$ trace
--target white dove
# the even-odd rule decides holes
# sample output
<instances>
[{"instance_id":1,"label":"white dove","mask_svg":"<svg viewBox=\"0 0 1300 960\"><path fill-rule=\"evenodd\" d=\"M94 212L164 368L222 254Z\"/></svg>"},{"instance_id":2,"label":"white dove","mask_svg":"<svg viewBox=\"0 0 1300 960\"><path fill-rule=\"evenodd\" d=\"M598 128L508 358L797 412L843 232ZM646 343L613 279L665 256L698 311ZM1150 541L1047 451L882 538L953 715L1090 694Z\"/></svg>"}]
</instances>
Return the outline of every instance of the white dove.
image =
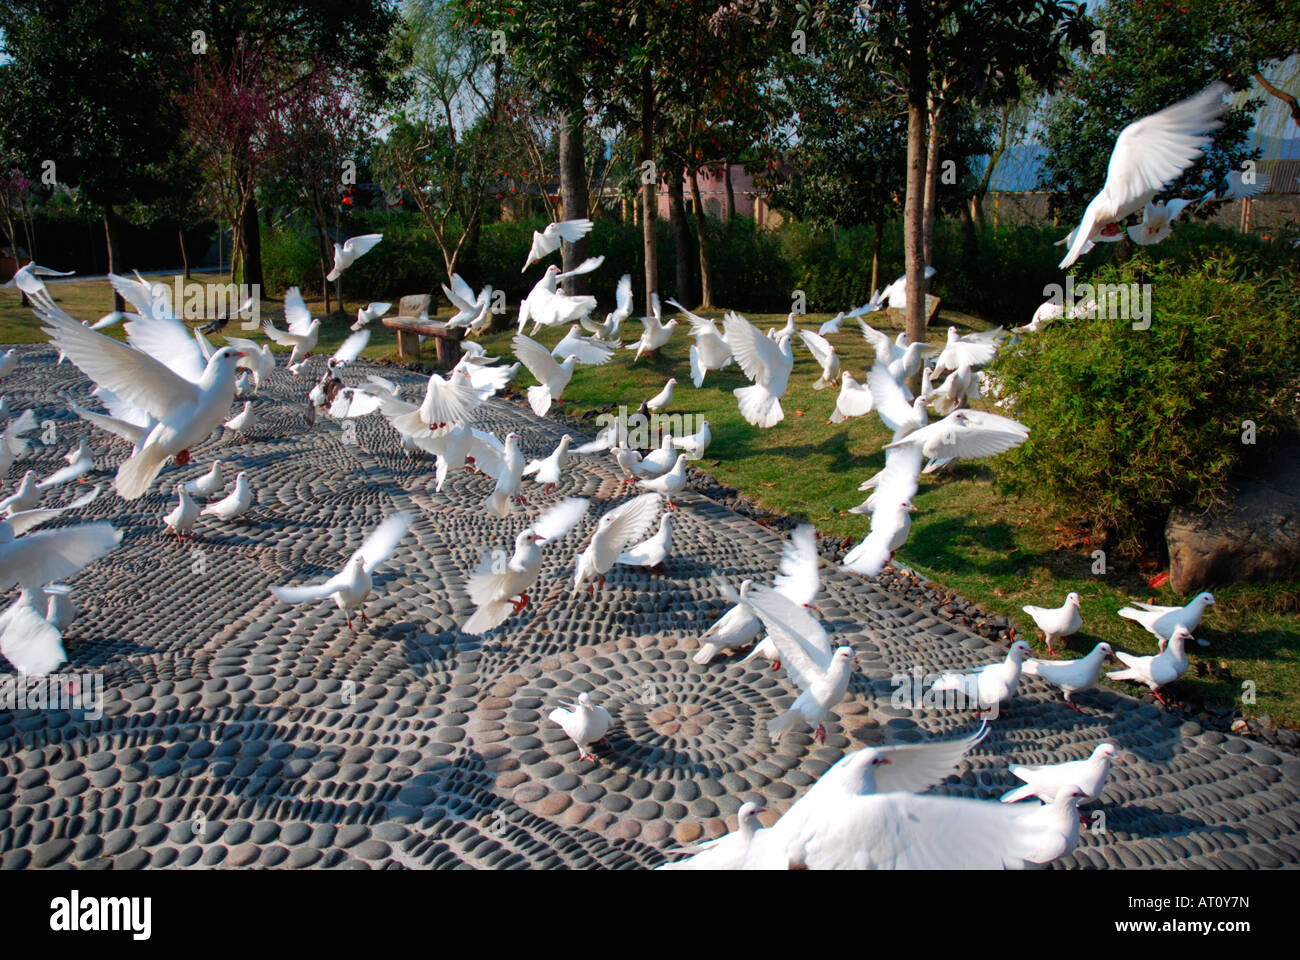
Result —
<instances>
[{"instance_id":1,"label":"white dove","mask_svg":"<svg viewBox=\"0 0 1300 960\"><path fill-rule=\"evenodd\" d=\"M787 389L788 379L793 367L793 355L789 336L776 341L770 340L740 315L733 312L727 314L724 320L727 342L731 345L735 359L745 375L754 384L731 391L738 398L741 415L751 424L764 428L773 426L785 417L780 401Z\"/></svg>"},{"instance_id":2,"label":"white dove","mask_svg":"<svg viewBox=\"0 0 1300 960\"><path fill-rule=\"evenodd\" d=\"M605 513L599 520L587 546L576 558L574 584L571 593L578 594L584 582L593 579L589 587L591 597L595 596L597 584L604 584L605 575L613 566L624 549L645 537L660 510L660 496L656 493L647 493L636 497Z\"/></svg>"},{"instance_id":3,"label":"white dove","mask_svg":"<svg viewBox=\"0 0 1300 960\"><path fill-rule=\"evenodd\" d=\"M39 677L50 674L66 661L60 630L46 619L40 605L44 602L44 596L38 589L24 588L17 599L0 615L0 652L22 675Z\"/></svg>"},{"instance_id":4,"label":"white dove","mask_svg":"<svg viewBox=\"0 0 1300 960\"><path fill-rule=\"evenodd\" d=\"M991 362L997 354L997 347L994 343L980 339L971 340L962 338L955 327L949 326L947 342L937 358L934 367L933 375L936 379L946 372L956 370L960 367L978 368Z\"/></svg>"},{"instance_id":5,"label":"white dove","mask_svg":"<svg viewBox=\"0 0 1300 960\"><path fill-rule=\"evenodd\" d=\"M906 445L915 445L929 458L969 459L992 456L1021 445L1028 437L1029 429L1015 420L982 411L962 409L912 432L900 439L885 445L886 450Z\"/></svg>"},{"instance_id":6,"label":"white dove","mask_svg":"<svg viewBox=\"0 0 1300 960\"><path fill-rule=\"evenodd\" d=\"M164 517L163 521L165 525L173 530L179 540L190 534L199 516L199 509L187 491L185 484L177 483L174 489L178 497L178 505Z\"/></svg>"},{"instance_id":7,"label":"white dove","mask_svg":"<svg viewBox=\"0 0 1300 960\"><path fill-rule=\"evenodd\" d=\"M201 515L212 515L223 521L232 521L247 511L251 505L253 496L247 473L242 471L237 474L234 488L230 494L218 501L210 503L202 509Z\"/></svg>"},{"instance_id":8,"label":"white dove","mask_svg":"<svg viewBox=\"0 0 1300 960\"><path fill-rule=\"evenodd\" d=\"M675 318L666 323L662 322L661 307L657 293L650 293L652 315L641 318L644 328L642 335L635 343L628 345L626 349L635 351L634 363L646 354L655 352L669 342L678 323Z\"/></svg>"},{"instance_id":9,"label":"white dove","mask_svg":"<svg viewBox=\"0 0 1300 960\"><path fill-rule=\"evenodd\" d=\"M737 812L738 821L736 830L710 841L674 852L693 853L689 858L663 864L656 870L737 870L743 867L750 847L757 833L763 829L758 816L766 810L754 802L745 802Z\"/></svg>"},{"instance_id":10,"label":"white dove","mask_svg":"<svg viewBox=\"0 0 1300 960\"><path fill-rule=\"evenodd\" d=\"M711 442L711 436L710 421L702 420L699 427L695 433L682 437L675 437L672 442L675 448L688 454L690 459L701 459Z\"/></svg>"},{"instance_id":11,"label":"white dove","mask_svg":"<svg viewBox=\"0 0 1300 960\"><path fill-rule=\"evenodd\" d=\"M545 493L549 494L552 488L559 482L562 471L570 459L569 447L573 439L566 433L560 440L553 452L547 458L530 460L522 471L524 476L533 476L534 482L546 485Z\"/></svg>"},{"instance_id":12,"label":"white dove","mask_svg":"<svg viewBox=\"0 0 1300 960\"><path fill-rule=\"evenodd\" d=\"M1183 199L1171 199L1165 203L1149 202L1144 206L1142 223L1127 228L1128 233L1133 242L1139 245L1151 245L1161 242L1171 234L1173 223L1188 205L1194 201Z\"/></svg>"},{"instance_id":13,"label":"white dove","mask_svg":"<svg viewBox=\"0 0 1300 960\"><path fill-rule=\"evenodd\" d=\"M572 324L566 336L560 340L551 352L552 357L561 360L573 355L580 364L593 365L603 365L613 357L615 349L614 345L592 338L583 337L580 332L582 328L579 324Z\"/></svg>"},{"instance_id":14,"label":"white dove","mask_svg":"<svg viewBox=\"0 0 1300 960\"><path fill-rule=\"evenodd\" d=\"M504 468L496 478L496 485L485 503L485 509L496 517L506 517L512 509L511 504L521 502L520 490L525 463L518 446L519 435L509 432L504 440Z\"/></svg>"},{"instance_id":15,"label":"white dove","mask_svg":"<svg viewBox=\"0 0 1300 960\"><path fill-rule=\"evenodd\" d=\"M582 498L569 498L549 508L516 536L514 554L507 560L502 550L495 550L483 556L479 564L466 580L465 592L476 608L475 613L462 625L461 630L469 635L479 635L503 623L510 616L518 613L531 602L527 593L537 581L541 571L542 545L565 535L576 525L588 509L589 500Z\"/></svg>"},{"instance_id":16,"label":"white dove","mask_svg":"<svg viewBox=\"0 0 1300 960\"><path fill-rule=\"evenodd\" d=\"M659 393L644 402L646 407L651 413L661 413L671 405L673 400L674 388L678 381L674 378L669 378Z\"/></svg>"},{"instance_id":17,"label":"white dove","mask_svg":"<svg viewBox=\"0 0 1300 960\"><path fill-rule=\"evenodd\" d=\"M625 565L660 568L671 551L671 530L673 513L667 510L661 518L659 528L655 535L631 547L619 554L617 562Z\"/></svg>"},{"instance_id":18,"label":"white dove","mask_svg":"<svg viewBox=\"0 0 1300 960\"><path fill-rule=\"evenodd\" d=\"M689 358L692 381L697 388L701 387L708 372L725 368L734 362L732 349L722 333L718 329L714 321L691 312L670 297L667 302L686 316L691 327L691 335L695 340L689 351Z\"/></svg>"},{"instance_id":19,"label":"white dove","mask_svg":"<svg viewBox=\"0 0 1300 960\"><path fill-rule=\"evenodd\" d=\"M811 608L821 585L816 530L811 524L803 524L792 531L790 539L783 547L779 571L773 582L773 588L796 605ZM780 653L772 638L763 638L741 662L746 662L759 656L771 662L773 671L781 667ZM761 625L751 608L728 589L723 594L736 605L727 613L742 609L753 620L756 631ZM695 656L695 662L707 663L713 652L705 653L706 643ZM739 613L731 628L738 631L742 624ZM742 645L738 643L729 643L724 646Z\"/></svg>"},{"instance_id":20,"label":"white dove","mask_svg":"<svg viewBox=\"0 0 1300 960\"><path fill-rule=\"evenodd\" d=\"M381 317L393 306L391 302L372 302L363 308L358 308L356 322L350 326L350 330L355 332L367 327L372 321Z\"/></svg>"},{"instance_id":21,"label":"white dove","mask_svg":"<svg viewBox=\"0 0 1300 960\"><path fill-rule=\"evenodd\" d=\"M1189 634L1196 630L1207 606L1216 604L1214 596L1207 591L1198 594L1184 607L1155 605L1134 601L1132 606L1123 607L1118 612L1119 616L1132 620L1162 641L1167 641L1178 626L1183 626ZM1208 641L1199 641L1202 646L1208 646Z\"/></svg>"},{"instance_id":22,"label":"white dove","mask_svg":"<svg viewBox=\"0 0 1300 960\"><path fill-rule=\"evenodd\" d=\"M475 328L490 316L493 287L487 286L476 296L467 282L457 274L452 273L450 287L443 283L442 289L448 300L457 312L446 322L449 328L464 327Z\"/></svg>"},{"instance_id":23,"label":"white dove","mask_svg":"<svg viewBox=\"0 0 1300 960\"><path fill-rule=\"evenodd\" d=\"M768 721L768 731L773 743L778 743L785 731L800 720L815 728L815 736L821 743L825 741L824 720L846 695L851 676L852 665L857 659L851 646L841 646L832 650L827 632L809 613L806 607L798 605L776 589L751 585L740 593L762 622L779 653L782 665L802 692L781 716Z\"/></svg>"},{"instance_id":24,"label":"white dove","mask_svg":"<svg viewBox=\"0 0 1300 960\"><path fill-rule=\"evenodd\" d=\"M834 347L820 335L807 330L799 330L798 335L822 369L821 377L812 385L815 390L821 390L834 384L840 375L840 361Z\"/></svg>"},{"instance_id":25,"label":"white dove","mask_svg":"<svg viewBox=\"0 0 1300 960\"><path fill-rule=\"evenodd\" d=\"M763 837L763 849L756 849L747 866L787 868L791 853L795 863L801 863L807 844L816 842L818 833L824 825L849 798L894 793L918 794L931 788L957 772L966 754L988 734L988 725L986 720L973 735L956 739L866 748L844 755L793 805Z\"/></svg>"},{"instance_id":26,"label":"white dove","mask_svg":"<svg viewBox=\"0 0 1300 960\"><path fill-rule=\"evenodd\" d=\"M867 374L867 385L872 397L872 406L880 419L893 433L893 441L898 441L928 424L924 397L918 397L912 400L901 382L891 374L890 368L878 360Z\"/></svg>"},{"instance_id":27,"label":"white dove","mask_svg":"<svg viewBox=\"0 0 1300 960\"><path fill-rule=\"evenodd\" d=\"M528 401L534 413L540 417L545 416L553 402L561 401L564 390L572 377L577 358L571 354L558 364L546 348L536 341L521 333L516 335L512 341L515 354L539 383L527 390Z\"/></svg>"},{"instance_id":28,"label":"white dove","mask_svg":"<svg viewBox=\"0 0 1300 960\"><path fill-rule=\"evenodd\" d=\"M275 355L268 344L258 344L253 341L241 338L226 336L226 343L245 354L238 362L239 367L248 371L252 377L253 394L258 393L261 385L275 368Z\"/></svg>"},{"instance_id":29,"label":"white dove","mask_svg":"<svg viewBox=\"0 0 1300 960\"><path fill-rule=\"evenodd\" d=\"M22 478L14 493L0 501L0 510L9 515L22 511L26 511L35 508L42 498L43 493L38 484L35 471L27 470Z\"/></svg>"},{"instance_id":30,"label":"white dove","mask_svg":"<svg viewBox=\"0 0 1300 960\"><path fill-rule=\"evenodd\" d=\"M900 499L891 488L877 489L871 509L871 531L863 541L845 555L841 563L844 568L867 577L877 577L909 537L912 520L911 515L916 509L909 499Z\"/></svg>"},{"instance_id":31,"label":"white dove","mask_svg":"<svg viewBox=\"0 0 1300 960\"><path fill-rule=\"evenodd\" d=\"M660 446L640 460L638 474L642 478L651 478L660 476L668 472L675 465L678 454L671 434L664 432L662 436Z\"/></svg>"},{"instance_id":32,"label":"white dove","mask_svg":"<svg viewBox=\"0 0 1300 960\"><path fill-rule=\"evenodd\" d=\"M119 466L114 485L122 499L133 500L143 495L171 456L181 467L189 462L189 448L207 438L221 424L233 403L236 364L243 353L228 346L214 352L196 382L185 378L145 352L76 324L49 314L44 329L75 365L102 387L151 415L158 421L133 455ZM186 336L186 344L192 346L194 341Z\"/></svg>"},{"instance_id":33,"label":"white dove","mask_svg":"<svg viewBox=\"0 0 1300 960\"><path fill-rule=\"evenodd\" d=\"M21 415L7 424L0 436L0 484L6 481L16 459L26 455L30 449L30 442L23 438L22 434L29 432L38 426L34 410L27 409ZM75 404L69 404L75 412L78 409Z\"/></svg>"},{"instance_id":34,"label":"white dove","mask_svg":"<svg viewBox=\"0 0 1300 960\"><path fill-rule=\"evenodd\" d=\"M1019 682L1023 661L1033 651L1025 641L1015 641L1011 646L1005 660L984 667L972 673L965 674L947 673L938 678L931 687L934 692L956 692L960 700L955 706L960 708L974 706L995 716L999 705L1014 696Z\"/></svg>"},{"instance_id":35,"label":"white dove","mask_svg":"<svg viewBox=\"0 0 1300 960\"><path fill-rule=\"evenodd\" d=\"M42 591L47 601L47 607L44 615L46 620L61 633L67 629L76 617L77 609L71 598L71 586L67 584L48 584Z\"/></svg>"},{"instance_id":36,"label":"white dove","mask_svg":"<svg viewBox=\"0 0 1300 960\"><path fill-rule=\"evenodd\" d=\"M1086 759L1047 765L1010 765L1008 772L1025 783L1001 795L1001 803L1014 803L1034 796L1046 802L1052 802L1061 790L1073 785L1081 789L1080 803L1088 803L1100 797L1112 762L1123 763L1115 744L1103 741Z\"/></svg>"},{"instance_id":37,"label":"white dove","mask_svg":"<svg viewBox=\"0 0 1300 960\"><path fill-rule=\"evenodd\" d=\"M122 534L106 522L84 524L15 536L15 526L6 520L0 520L0 592L17 585L35 590L52 582L66 580L120 543Z\"/></svg>"},{"instance_id":38,"label":"white dove","mask_svg":"<svg viewBox=\"0 0 1300 960\"><path fill-rule=\"evenodd\" d=\"M186 492L201 496L210 497L223 489L224 483L222 472L222 461L215 459L209 471L199 478L182 483L182 486Z\"/></svg>"},{"instance_id":39,"label":"white dove","mask_svg":"<svg viewBox=\"0 0 1300 960\"><path fill-rule=\"evenodd\" d=\"M596 760L586 749L587 745L604 740L612 724L612 717L604 707L593 703L588 693L584 692L579 695L576 703L565 703L548 713L548 719L561 727L569 738L578 746L579 760Z\"/></svg>"},{"instance_id":40,"label":"white dove","mask_svg":"<svg viewBox=\"0 0 1300 960\"><path fill-rule=\"evenodd\" d=\"M1071 701L1074 694L1094 687L1103 667L1105 660L1113 655L1112 647L1107 642L1098 643L1085 657L1068 660L1054 660L1026 659L1022 666L1022 674L1038 677L1062 690L1066 704L1075 710L1080 709Z\"/></svg>"},{"instance_id":41,"label":"white dove","mask_svg":"<svg viewBox=\"0 0 1300 960\"><path fill-rule=\"evenodd\" d=\"M223 427L237 434L242 440L246 440L248 432L256 426L257 418L251 400L245 402L243 407L239 413L223 423Z\"/></svg>"},{"instance_id":42,"label":"white dove","mask_svg":"<svg viewBox=\"0 0 1300 960\"><path fill-rule=\"evenodd\" d=\"M1044 633L1049 655L1054 655L1052 640L1069 636L1078 631L1082 625L1080 610L1081 599L1077 593L1072 592L1067 595L1062 606L1058 608L1046 608L1030 605L1022 607L1023 611L1029 615L1039 629Z\"/></svg>"},{"instance_id":43,"label":"white dove","mask_svg":"<svg viewBox=\"0 0 1300 960\"><path fill-rule=\"evenodd\" d=\"M1159 190L1181 174L1199 158L1210 141L1209 133L1222 125L1221 116L1225 105L1224 96L1231 90L1225 83L1215 82L1201 92L1162 110L1129 124L1120 132L1110 157L1106 180L1101 191L1089 203L1079 224L1067 239L1069 249L1058 266L1061 270L1070 267L1084 251L1086 245L1100 238L1120 234L1119 222L1145 206Z\"/></svg>"},{"instance_id":44,"label":"white dove","mask_svg":"<svg viewBox=\"0 0 1300 960\"><path fill-rule=\"evenodd\" d=\"M746 600L741 597L754 582L748 579L742 581L739 594L724 581L719 580L718 585L723 597L733 605L700 637L700 648L692 659L698 664L708 664L719 651L729 648L740 648L752 644L762 632L762 624ZM773 655L773 669L777 669L779 664Z\"/></svg>"},{"instance_id":45,"label":"white dove","mask_svg":"<svg viewBox=\"0 0 1300 960\"><path fill-rule=\"evenodd\" d=\"M282 602L296 604L319 601L332 596L339 609L344 611L348 626L352 629L351 612L356 609L363 620L368 620L362 606L373 589L373 572L393 555L409 528L412 516L407 513L397 513L385 519L367 536L342 570L323 582L299 587L270 586L271 593Z\"/></svg>"},{"instance_id":46,"label":"white dove","mask_svg":"<svg viewBox=\"0 0 1300 960\"><path fill-rule=\"evenodd\" d=\"M92 490L59 507L38 508L19 511L10 514L6 519L15 536L20 536L48 522L61 514L87 506L97 498L102 488L97 485Z\"/></svg>"},{"instance_id":47,"label":"white dove","mask_svg":"<svg viewBox=\"0 0 1300 960\"><path fill-rule=\"evenodd\" d=\"M287 330L280 330L268 319L263 322L263 331L273 342L293 348L286 366L297 367L311 356L319 337L321 320L312 318L298 287L292 287L286 290L284 312Z\"/></svg>"},{"instance_id":48,"label":"white dove","mask_svg":"<svg viewBox=\"0 0 1300 960\"><path fill-rule=\"evenodd\" d=\"M583 218L549 223L541 232L534 231L530 252L520 273L526 272L528 267L560 249L562 240L573 244L592 231L595 223L589 219Z\"/></svg>"},{"instance_id":49,"label":"white dove","mask_svg":"<svg viewBox=\"0 0 1300 960\"><path fill-rule=\"evenodd\" d=\"M881 291L873 300L884 304L892 309L905 310L907 306L907 278L905 273ZM928 280L936 274L936 268L927 265L924 270L924 279Z\"/></svg>"},{"instance_id":50,"label":"white dove","mask_svg":"<svg viewBox=\"0 0 1300 960\"><path fill-rule=\"evenodd\" d=\"M639 489L667 495L668 499L667 505L670 510L677 508L673 497L687 486L686 464L689 457L685 452L677 455L676 460L672 468L665 473L653 478L641 478L636 481Z\"/></svg>"},{"instance_id":51,"label":"white dove","mask_svg":"<svg viewBox=\"0 0 1300 960\"><path fill-rule=\"evenodd\" d=\"M631 274L624 274L619 280L616 290L616 309L607 315L603 324L596 324L586 317L580 319L582 327L606 342L613 343L618 341L622 323L631 316L633 309Z\"/></svg>"},{"instance_id":52,"label":"white dove","mask_svg":"<svg viewBox=\"0 0 1300 960\"><path fill-rule=\"evenodd\" d=\"M871 412L874 406L873 397L869 386L856 380L847 370L840 375L841 386L836 402L836 406L827 423L839 423L849 418L861 416Z\"/></svg>"},{"instance_id":53,"label":"white dove","mask_svg":"<svg viewBox=\"0 0 1300 960\"><path fill-rule=\"evenodd\" d=\"M1107 678L1114 680L1130 680L1146 684L1160 703L1166 703L1159 690L1178 679L1188 670L1189 662L1185 648L1185 642L1191 635L1187 628L1180 624L1175 627L1166 647L1154 656L1137 656L1118 651L1114 655L1125 665L1127 669L1107 672Z\"/></svg>"},{"instance_id":54,"label":"white dove","mask_svg":"<svg viewBox=\"0 0 1300 960\"><path fill-rule=\"evenodd\" d=\"M586 260L573 270L561 272L559 267L550 265L520 305L518 321L518 332L522 333L528 320L532 318L534 325L531 332L535 334L543 326L552 327L574 322L579 323L595 309L597 301L592 296L571 296L559 291L558 284L563 279L591 272L601 265L604 256Z\"/></svg>"},{"instance_id":55,"label":"white dove","mask_svg":"<svg viewBox=\"0 0 1300 960\"><path fill-rule=\"evenodd\" d=\"M383 234L368 234L351 237L343 244L334 243L334 260L333 267L325 279L332 282L337 279L359 258L375 247L383 238Z\"/></svg>"}]
</instances>

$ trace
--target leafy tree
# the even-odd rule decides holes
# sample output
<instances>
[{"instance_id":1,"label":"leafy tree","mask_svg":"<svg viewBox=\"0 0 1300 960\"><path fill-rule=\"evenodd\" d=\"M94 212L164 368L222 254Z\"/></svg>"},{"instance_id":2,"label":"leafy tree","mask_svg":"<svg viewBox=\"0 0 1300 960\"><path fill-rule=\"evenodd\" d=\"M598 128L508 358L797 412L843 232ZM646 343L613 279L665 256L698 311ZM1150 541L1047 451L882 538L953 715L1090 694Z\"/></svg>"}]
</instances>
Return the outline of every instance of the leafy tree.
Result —
<instances>
[{"instance_id":1,"label":"leafy tree","mask_svg":"<svg viewBox=\"0 0 1300 960\"><path fill-rule=\"evenodd\" d=\"M950 104L1018 99L1020 77L1027 75L1049 88L1066 69L1065 51L1082 43L1087 33L1081 5L1051 0L800 0L794 4L795 25L826 46L841 42L851 49L850 66L858 76L876 75L907 112L907 173L904 212L904 244L907 274L907 332L910 340L924 339L924 280L926 223L933 220L942 125Z\"/></svg>"},{"instance_id":2,"label":"leafy tree","mask_svg":"<svg viewBox=\"0 0 1300 960\"><path fill-rule=\"evenodd\" d=\"M149 203L166 192L167 184L157 165L158 153L178 141L183 120L172 96L190 64L181 48L181 34L159 26L171 22L172 5L161 0L127 0L114 4L75 0L13 0L0 6L0 111L5 120L5 139L32 180L51 168L59 181L75 188L82 203L97 212L104 224L109 270L123 269L118 252L116 207L134 202Z\"/></svg>"},{"instance_id":3,"label":"leafy tree","mask_svg":"<svg viewBox=\"0 0 1300 960\"><path fill-rule=\"evenodd\" d=\"M1218 42L1209 25L1153 0L1112 0L1098 12L1098 24L1104 35L1076 65L1063 90L1046 109L1045 156L1040 182L1055 193L1061 214L1066 220L1075 219L1104 182L1111 149L1122 127L1204 89L1212 80L1227 79L1244 87L1246 78L1230 74L1232 59L1226 46ZM1228 109L1206 155L1168 187L1168 195L1198 196L1254 155L1246 149L1254 111L1260 101L1250 101L1242 108Z\"/></svg>"}]
</instances>

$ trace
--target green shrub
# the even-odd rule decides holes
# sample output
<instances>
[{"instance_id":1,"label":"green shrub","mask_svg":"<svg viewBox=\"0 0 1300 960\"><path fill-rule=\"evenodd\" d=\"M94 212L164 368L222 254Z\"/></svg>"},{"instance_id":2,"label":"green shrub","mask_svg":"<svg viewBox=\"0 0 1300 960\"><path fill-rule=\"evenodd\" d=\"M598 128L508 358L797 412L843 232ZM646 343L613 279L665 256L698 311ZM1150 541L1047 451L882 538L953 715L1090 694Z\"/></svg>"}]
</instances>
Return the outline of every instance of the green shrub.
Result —
<instances>
[{"instance_id":1,"label":"green shrub","mask_svg":"<svg viewBox=\"0 0 1300 960\"><path fill-rule=\"evenodd\" d=\"M1164 524L1173 506L1208 507L1222 500L1227 483L1296 427L1300 404L1300 292L1260 256L1246 252L1206 258L1187 269L1143 253L1125 265L1103 267L1090 280L1095 283L1151 283L1151 328L1136 331L1128 319L1061 320L1003 352L990 371L1015 402L1011 412L1031 429L1029 440L1022 446L992 462L999 481L1013 492L1030 495L1086 522L1098 537L1115 541L1123 550L1162 550ZM1255 423L1256 444L1243 444L1243 423Z\"/></svg>"},{"instance_id":2,"label":"green shrub","mask_svg":"<svg viewBox=\"0 0 1300 960\"><path fill-rule=\"evenodd\" d=\"M323 275L315 236L307 230L286 225L278 227L264 227L261 233L263 278L268 292L279 298L288 287L299 286L307 296L319 295Z\"/></svg>"}]
</instances>

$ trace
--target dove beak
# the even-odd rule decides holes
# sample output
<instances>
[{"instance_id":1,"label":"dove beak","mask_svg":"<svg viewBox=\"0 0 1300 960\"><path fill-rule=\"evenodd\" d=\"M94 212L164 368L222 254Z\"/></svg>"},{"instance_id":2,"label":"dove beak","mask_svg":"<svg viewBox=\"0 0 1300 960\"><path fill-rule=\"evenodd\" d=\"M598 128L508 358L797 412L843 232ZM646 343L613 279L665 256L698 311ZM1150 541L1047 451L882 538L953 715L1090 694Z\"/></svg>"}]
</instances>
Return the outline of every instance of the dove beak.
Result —
<instances>
[{"instance_id":1,"label":"dove beak","mask_svg":"<svg viewBox=\"0 0 1300 960\"><path fill-rule=\"evenodd\" d=\"M245 358L248 354L244 351L236 351L235 356L240 359Z\"/></svg>"}]
</instances>

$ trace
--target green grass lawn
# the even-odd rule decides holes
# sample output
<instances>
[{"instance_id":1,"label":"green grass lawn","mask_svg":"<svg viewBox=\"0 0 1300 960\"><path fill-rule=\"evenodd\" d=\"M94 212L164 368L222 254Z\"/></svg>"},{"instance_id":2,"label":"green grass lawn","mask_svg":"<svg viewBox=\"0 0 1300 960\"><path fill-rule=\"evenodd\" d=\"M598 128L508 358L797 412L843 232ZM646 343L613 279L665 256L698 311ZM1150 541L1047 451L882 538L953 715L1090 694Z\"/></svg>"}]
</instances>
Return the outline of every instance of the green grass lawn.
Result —
<instances>
[{"instance_id":1,"label":"green grass lawn","mask_svg":"<svg viewBox=\"0 0 1300 960\"><path fill-rule=\"evenodd\" d=\"M882 446L889 434L874 414L835 425L827 423L838 389L812 390L819 368L800 345L784 406L786 419L769 431L752 427L740 417L732 390L747 383L736 367L708 374L701 390L691 385L687 353L690 343L684 322L658 357L631 363L633 353L625 350L603 367L580 367L565 393L563 410L572 416L620 402L633 412L671 376L679 380L672 412L702 416L711 422L714 440L705 458L692 464L766 507L814 523L822 534L860 539L869 532L869 518L846 512L865 498L857 484L883 466ZM1081 594L1084 626L1066 645L1080 655L1102 639L1123 650L1146 654L1157 650L1152 636L1114 613L1131 599L1173 604L1185 601L1166 587L1153 591L1146 583L1155 570L1141 571L1117 557L1108 557L1106 575L1093 575L1092 548L1049 506L1007 499L998 492L986 466L974 461L936 478L923 478L910 537L898 557L918 572L999 614L1014 616L1039 653L1046 653L1022 605L1058 606L1071 590ZM1242 708L1247 716L1271 715L1275 723L1300 726L1300 583L1214 589L1217 601L1196 633L1212 642L1208 650L1192 645L1193 668L1173 692L1188 701L1210 700ZM75 316L94 319L111 309L107 283L74 283L51 287L63 307ZM43 340L31 311L20 306L16 290L0 292L0 341L13 343ZM832 338L845 369L863 380L874 355L853 324L847 322L844 333ZM359 304L350 302L350 314L334 314L323 326L319 350L332 349L345 338ZM964 332L991 326L971 316L943 311L931 328L930 341L943 342L950 322ZM376 322L366 358L395 360L395 337ZM1195 677L1196 661L1229 668L1232 681ZM509 354L511 331L482 338L490 354ZM785 316L748 315L760 327L785 323ZM282 303L264 300L263 316L281 320ZM1241 703L1242 681L1253 681L1256 703ZM566 331L557 329L539 334L542 343L552 347ZM828 315L807 315L800 324L815 330ZM625 343L640 335L640 323L625 324ZM520 390L533 382L524 371L515 387Z\"/></svg>"}]
</instances>

